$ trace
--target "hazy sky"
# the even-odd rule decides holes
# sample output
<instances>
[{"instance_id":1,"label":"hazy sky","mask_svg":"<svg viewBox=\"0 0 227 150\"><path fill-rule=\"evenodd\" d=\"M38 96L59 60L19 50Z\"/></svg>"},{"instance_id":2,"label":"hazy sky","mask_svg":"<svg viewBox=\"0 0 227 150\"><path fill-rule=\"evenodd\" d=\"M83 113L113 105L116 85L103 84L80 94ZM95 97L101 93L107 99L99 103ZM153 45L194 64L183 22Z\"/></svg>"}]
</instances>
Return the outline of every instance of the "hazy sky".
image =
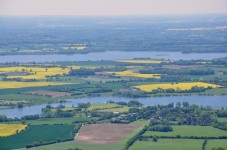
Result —
<instances>
[{"instance_id":1,"label":"hazy sky","mask_svg":"<svg viewBox=\"0 0 227 150\"><path fill-rule=\"evenodd\" d=\"M221 13L227 13L227 0L0 0L0 15L141 15L164 14L188 14Z\"/></svg>"}]
</instances>

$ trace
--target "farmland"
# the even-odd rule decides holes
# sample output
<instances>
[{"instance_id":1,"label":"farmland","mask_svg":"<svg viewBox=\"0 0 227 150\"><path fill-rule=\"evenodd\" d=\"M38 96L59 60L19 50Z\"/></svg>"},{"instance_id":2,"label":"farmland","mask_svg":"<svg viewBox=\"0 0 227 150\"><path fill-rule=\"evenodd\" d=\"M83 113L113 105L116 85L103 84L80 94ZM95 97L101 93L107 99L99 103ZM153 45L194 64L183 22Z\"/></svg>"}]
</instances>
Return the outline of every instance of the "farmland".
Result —
<instances>
[{"instance_id":1,"label":"farmland","mask_svg":"<svg viewBox=\"0 0 227 150\"><path fill-rule=\"evenodd\" d=\"M27 125L17 124L0 124L0 137L9 136L20 133L22 131L26 129Z\"/></svg>"},{"instance_id":2,"label":"farmland","mask_svg":"<svg viewBox=\"0 0 227 150\"><path fill-rule=\"evenodd\" d=\"M125 137L119 142L118 142L115 144L111 144L111 147L110 144L93 144L89 143L81 142L77 140L66 142L65 142L44 146L39 147L31 148L31 150L51 150L49 149L57 150L77 148L87 150L107 150L105 149L112 150L118 150L123 148L125 143L140 130L143 128L136 125L138 127L132 131L134 132L132 132ZM116 134L115 132L115 135L119 134L122 135L118 130ZM132 125L125 125L125 127L128 126L130 127ZM127 128L122 128L124 129L120 129L120 130L124 130ZM102 129L98 129L101 130L105 130L106 128ZM119 126L117 125L112 125L115 126ZM110 138L106 139L109 140L110 140ZM109 136L112 138L114 137ZM99 125L102 126L104 125ZM132 127L134 126L133 124ZM121 124L120 126L122 126Z\"/></svg>"},{"instance_id":3,"label":"farmland","mask_svg":"<svg viewBox=\"0 0 227 150\"><path fill-rule=\"evenodd\" d=\"M149 135L155 136L153 135L160 136L178 136L176 135L185 136L193 136L210 137L227 136L227 131L225 131L209 126L172 126L173 130L173 132L162 132L152 131L148 131L143 135L146 136L151 136Z\"/></svg>"},{"instance_id":4,"label":"farmland","mask_svg":"<svg viewBox=\"0 0 227 150\"><path fill-rule=\"evenodd\" d=\"M107 72L108 74L112 74L116 76L123 76L132 77L147 78L160 78L160 74L144 74L136 73L132 71L124 71L122 72Z\"/></svg>"},{"instance_id":5,"label":"farmland","mask_svg":"<svg viewBox=\"0 0 227 150\"><path fill-rule=\"evenodd\" d=\"M165 106L158 106L138 107L139 102L135 101L131 101L127 103L123 102L96 104L85 103L81 104L76 107L58 107L54 108L49 106L43 109L43 113L40 115L48 118L40 118L32 120L24 120L23 123L31 125L24 131L14 136L1 138L0 141L7 143L12 140L14 145L4 145L6 149L17 148L23 148L27 145L32 144L36 142L43 141L38 147L30 148L33 149L61 149L61 147L70 148L77 148L91 150L95 148L102 150L106 149L110 144L112 145L110 149L115 150L122 149L135 136L137 137L129 149L136 149L140 147L143 149L147 149L147 147L153 147L159 149L163 149L169 145L172 149L180 149L184 147L188 149L192 148L197 149L202 146L205 138L208 138L208 144L210 140L209 138L216 138L219 140L220 137L225 138L227 135L226 131L218 129L219 127L214 128L211 124L216 121L211 118L217 118L216 113L221 111L219 110L215 110L196 107L198 106L184 104L182 108L170 104ZM155 125L162 126L162 123L170 124L173 129L172 132L149 131L155 121ZM80 129L76 137L75 141L56 143L56 141L75 138L74 137L73 127L84 124ZM119 111L119 114L115 114L108 109L117 109L121 106L127 107L128 111ZM190 123L190 120L186 120L187 116L191 116L197 111L197 116L192 119L196 125L185 125ZM158 138L158 142L154 142L151 138L156 137ZM202 117L207 113L212 113L212 116ZM21 122L13 121L9 123L14 125ZM178 122L174 121L166 121L172 119L173 116ZM146 119L151 116L154 117L152 121ZM45 146L45 142L51 142L50 145ZM222 148L224 144L218 142ZM158 109L160 114L155 114ZM184 125L171 125L174 124L179 124L181 123ZM162 120L156 119L154 118L163 118ZM206 124L206 126L202 126L199 124ZM164 115L167 111L169 115ZM31 139L27 138L29 137L34 137ZM172 144L176 142L177 144Z\"/></svg>"},{"instance_id":6,"label":"farmland","mask_svg":"<svg viewBox=\"0 0 227 150\"><path fill-rule=\"evenodd\" d=\"M191 82L183 83L179 82L181 83L173 83L157 84L152 84L146 85L134 86L134 87L147 92L150 92L157 89L172 89L180 91L183 90L189 90L193 87L195 86L200 87L206 88L210 87L212 88L216 88L220 87L219 85L207 83L201 82Z\"/></svg>"},{"instance_id":7,"label":"farmland","mask_svg":"<svg viewBox=\"0 0 227 150\"><path fill-rule=\"evenodd\" d=\"M41 142L39 141L48 142L53 142L58 140L58 139L62 140L72 138L74 137L74 135L73 131L74 125L39 125L37 126L31 126L27 129L19 134L7 137L1 137L0 140L0 144L2 149L12 149L23 148L27 145L30 144L34 144L34 142Z\"/></svg>"},{"instance_id":8,"label":"farmland","mask_svg":"<svg viewBox=\"0 0 227 150\"><path fill-rule=\"evenodd\" d=\"M203 140L199 140L183 139L159 139L158 142L148 141L136 141L133 145L133 146L128 149L131 150L149 150L147 149L163 150L167 149L170 150L180 150L184 149L185 150L200 150L202 146L201 147Z\"/></svg>"},{"instance_id":9,"label":"farmland","mask_svg":"<svg viewBox=\"0 0 227 150\"><path fill-rule=\"evenodd\" d=\"M128 63L139 64L159 64L163 62L169 62L171 61L163 60L154 60L146 59L148 60L144 59L145 60L141 59L135 59L131 60L116 60L116 62Z\"/></svg>"},{"instance_id":10,"label":"farmland","mask_svg":"<svg viewBox=\"0 0 227 150\"><path fill-rule=\"evenodd\" d=\"M225 130L221 130L212 126L216 118L219 123L225 123L226 118L217 117L215 110L209 110L197 108L190 108L183 106L180 112L181 107L175 108L170 104L166 106L151 107L142 106L142 104L130 98L135 98L154 96L183 94L184 90L188 90L188 95L193 94L224 95L226 86L224 80L226 79L223 74L227 71L220 66L220 68L215 68L206 63L210 68L201 65L191 61L188 68L181 65L177 68L167 67L179 62L170 61L162 62L139 62L134 63L130 62L104 61L67 62L44 64L34 64L30 65L20 64L15 65L5 64L1 65L0 84L0 90L1 108L13 108L17 107L23 110L26 106L41 104L46 104L41 110L41 115L28 115L21 118L6 118L0 115L2 122L12 125L18 125L22 123L28 126L26 129L18 134L11 135L0 139L5 149L24 148L27 146L36 146L30 149L49 149L76 148L92 150L95 149L103 150L107 149L118 150L124 148L145 126L150 126L149 118L151 117L159 121L159 117L165 119L169 120L173 130L172 132L162 132L146 130L143 134L139 135L142 139L137 138L129 148L130 149L136 148L142 144L144 149L152 143L155 148L160 149L177 141L181 141L189 148L190 143L193 144L195 149L203 143L203 139L197 141L194 139L168 139L170 137L186 137L218 138L221 136L226 136ZM75 105L64 107L66 100L71 99L77 101L77 98L88 97L94 97L107 96L105 103L97 103L99 100L89 103L81 101ZM131 101L116 102L111 100L108 96L124 97ZM74 127L77 132L82 124L84 125L79 132L77 139L73 141L60 142L68 139L72 141L76 134ZM212 112L208 120L203 120L201 112L209 113ZM189 89L195 86L204 87L202 90L189 91ZM158 89L155 94L150 91L154 84ZM152 142L153 135L158 137L158 143ZM176 91L169 92L162 87L172 88ZM161 109L170 107L168 115ZM194 124L186 123L192 116ZM63 102L58 105L52 106L52 102ZM180 149L182 145L179 144L174 147ZM140 87L147 86L148 90L144 90ZM198 116L194 118L192 114L196 112ZM97 128L88 126L103 125ZM192 66L197 67L199 71L195 71ZM167 139L160 138L162 136L167 137ZM176 113L170 113L174 109ZM220 77L220 81L216 79ZM183 110L186 109L187 114ZM108 147L111 143L111 148ZM178 126L175 124L182 124ZM205 124L207 126L200 126Z\"/></svg>"},{"instance_id":11,"label":"farmland","mask_svg":"<svg viewBox=\"0 0 227 150\"><path fill-rule=\"evenodd\" d=\"M213 148L218 148L223 147L221 148L227 149L227 143L226 145L227 140L208 140L207 146L207 150L208 148L209 150Z\"/></svg>"},{"instance_id":12,"label":"farmland","mask_svg":"<svg viewBox=\"0 0 227 150\"><path fill-rule=\"evenodd\" d=\"M107 103L103 104L93 104L87 109L90 110L94 110L107 109L113 108L119 106L119 105L112 103Z\"/></svg>"},{"instance_id":13,"label":"farmland","mask_svg":"<svg viewBox=\"0 0 227 150\"><path fill-rule=\"evenodd\" d=\"M46 124L50 125L59 124L73 124L73 121L77 119L75 118L40 118L42 119L33 120L29 120L25 122L26 124L37 125L42 125Z\"/></svg>"},{"instance_id":14,"label":"farmland","mask_svg":"<svg viewBox=\"0 0 227 150\"><path fill-rule=\"evenodd\" d=\"M226 101L227 95L227 17L223 14L180 16L168 15L163 17L159 15L147 16L108 17L104 16L95 17L89 16L54 16L45 15L41 16L17 16L4 16L5 12L0 12L0 37L0 150L22 149L41 150L151 150L227 150L227 105ZM107 2L98 6L111 5ZM72 9L78 11L73 4ZM146 11L138 13L142 14Z\"/></svg>"},{"instance_id":15,"label":"farmland","mask_svg":"<svg viewBox=\"0 0 227 150\"><path fill-rule=\"evenodd\" d=\"M25 79L34 79L38 80L45 79L49 76L54 76L58 75L63 76L61 75L68 74L69 72L69 68L50 67L48 67L48 66L44 68L45 67L23 67L17 66L19 67L4 67L0 68L0 74L10 74L6 77L9 79L18 79L16 78ZM16 75L10 75L13 73L23 73L20 76Z\"/></svg>"},{"instance_id":16,"label":"farmland","mask_svg":"<svg viewBox=\"0 0 227 150\"><path fill-rule=\"evenodd\" d=\"M113 145L112 143L111 146L108 144L91 144L83 143L75 141L68 141L70 142L65 142L53 144L45 146L31 148L31 150L56 150L71 149L78 148L84 150L108 150L106 149L111 150L118 150L122 148L122 145L118 144ZM23 150L27 150L25 149L20 149Z\"/></svg>"},{"instance_id":17,"label":"farmland","mask_svg":"<svg viewBox=\"0 0 227 150\"><path fill-rule=\"evenodd\" d=\"M46 91L44 90L36 90L38 91L33 91L25 92L22 94L39 95L43 96L58 97L67 96L71 96L71 93L61 92Z\"/></svg>"},{"instance_id":18,"label":"farmland","mask_svg":"<svg viewBox=\"0 0 227 150\"><path fill-rule=\"evenodd\" d=\"M4 89L17 88L32 87L45 86L60 85L69 84L71 83L59 82L25 82L9 81L0 81L0 89Z\"/></svg>"},{"instance_id":19,"label":"farmland","mask_svg":"<svg viewBox=\"0 0 227 150\"><path fill-rule=\"evenodd\" d=\"M116 104L111 103L107 103L105 104L93 104L87 109L90 110L95 110L103 112L126 112L130 109L129 108L128 106L123 106Z\"/></svg>"},{"instance_id":20,"label":"farmland","mask_svg":"<svg viewBox=\"0 0 227 150\"><path fill-rule=\"evenodd\" d=\"M76 141L81 142L92 144L115 144L122 140L123 139L134 130L139 127L135 125L117 124L92 124L94 125L89 125L83 126L80 130L78 137L77 136Z\"/></svg>"}]
</instances>

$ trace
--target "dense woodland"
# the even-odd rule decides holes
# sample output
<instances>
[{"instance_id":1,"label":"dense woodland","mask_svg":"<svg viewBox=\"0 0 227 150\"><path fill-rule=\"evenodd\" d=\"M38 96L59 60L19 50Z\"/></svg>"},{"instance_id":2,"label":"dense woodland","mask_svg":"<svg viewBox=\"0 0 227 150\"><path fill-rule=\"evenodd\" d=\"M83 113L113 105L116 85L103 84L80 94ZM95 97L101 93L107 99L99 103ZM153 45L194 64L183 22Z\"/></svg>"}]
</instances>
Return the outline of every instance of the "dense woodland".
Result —
<instances>
[{"instance_id":1,"label":"dense woodland","mask_svg":"<svg viewBox=\"0 0 227 150\"><path fill-rule=\"evenodd\" d=\"M168 18L164 17L159 18L155 17L141 17L137 18L133 17L110 18L100 17L93 18L85 17L84 18L78 17L41 17L34 19L27 17L1 17L0 20L0 54L38 54L55 53L62 54L85 53L101 51L172 51L178 51L186 53L196 52L200 53L213 52L227 52L226 37L226 30L187 30L179 31L170 29L214 28L218 26L226 26L226 16L220 15L215 16L189 16L185 18L177 17ZM81 50L76 48L82 45L87 48ZM215 18L215 22L210 22L209 20ZM180 21L185 19L190 21Z\"/></svg>"}]
</instances>

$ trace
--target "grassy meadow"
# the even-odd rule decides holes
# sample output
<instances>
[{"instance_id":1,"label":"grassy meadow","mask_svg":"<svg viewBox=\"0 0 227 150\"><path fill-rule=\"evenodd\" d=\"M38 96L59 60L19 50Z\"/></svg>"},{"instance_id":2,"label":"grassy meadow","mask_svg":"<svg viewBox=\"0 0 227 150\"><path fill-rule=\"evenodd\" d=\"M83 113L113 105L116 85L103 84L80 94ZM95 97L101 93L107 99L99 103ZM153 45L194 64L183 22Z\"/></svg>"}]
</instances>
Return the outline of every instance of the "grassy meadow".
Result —
<instances>
[{"instance_id":1,"label":"grassy meadow","mask_svg":"<svg viewBox=\"0 0 227 150\"><path fill-rule=\"evenodd\" d=\"M202 144L204 140L200 140L186 139L158 139L158 142L153 142L152 140L146 141L137 141L128 149L131 150L152 150L150 149L159 150L201 150L202 146Z\"/></svg>"},{"instance_id":2,"label":"grassy meadow","mask_svg":"<svg viewBox=\"0 0 227 150\"><path fill-rule=\"evenodd\" d=\"M160 136L178 136L176 135L185 136L191 136L208 137L214 137L223 136L227 136L227 131L218 129L211 126L192 126L183 125L179 126L172 126L173 130L172 132L162 132L152 131L148 131L144 133L144 136L155 136L153 135Z\"/></svg>"}]
</instances>

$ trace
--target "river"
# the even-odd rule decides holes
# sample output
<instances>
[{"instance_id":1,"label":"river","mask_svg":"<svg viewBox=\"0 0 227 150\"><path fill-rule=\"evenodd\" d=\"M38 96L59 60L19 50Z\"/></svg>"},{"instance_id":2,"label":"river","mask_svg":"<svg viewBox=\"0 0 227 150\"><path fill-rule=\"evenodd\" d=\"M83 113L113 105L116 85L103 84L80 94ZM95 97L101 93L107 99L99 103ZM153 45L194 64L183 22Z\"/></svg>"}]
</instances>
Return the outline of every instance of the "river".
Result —
<instances>
[{"instance_id":1,"label":"river","mask_svg":"<svg viewBox=\"0 0 227 150\"><path fill-rule=\"evenodd\" d=\"M200 106L202 105L205 106L210 106L215 109L219 109L223 107L227 107L227 96L202 96L195 95L191 96L180 96L162 97L158 97L138 98L134 99L132 98L112 97L92 97L76 99L70 99L70 102L66 103L60 103L65 106L70 106L74 105L75 106L79 103L83 103L90 102L91 104L98 103L104 103L110 100L117 102L122 101L127 102L131 100L136 100L140 102L145 106L149 106L158 105L158 104L163 105L168 104L172 102L176 103L177 102L189 102L189 104L196 104ZM28 107L25 107L21 109L16 108L6 109L1 109L0 112L1 115L5 115L8 117L12 118L17 117L21 117L25 115L28 115L41 114L41 109L45 107L48 104L43 104L41 105L36 105ZM50 105L54 107L55 107L61 104L57 103L54 103Z\"/></svg>"},{"instance_id":2,"label":"river","mask_svg":"<svg viewBox=\"0 0 227 150\"><path fill-rule=\"evenodd\" d=\"M10 55L0 56L0 63L13 62L23 63L30 62L47 62L68 61L86 61L90 60L92 61L109 60L126 59L141 58L162 59L178 60L182 59L186 60L197 59L203 59L210 60L216 58L218 58L227 57L227 53L191 53L171 52L158 52L142 51L138 52L128 51L108 51L104 52L100 52L84 54L77 54L67 55L63 54L47 55Z\"/></svg>"}]
</instances>

